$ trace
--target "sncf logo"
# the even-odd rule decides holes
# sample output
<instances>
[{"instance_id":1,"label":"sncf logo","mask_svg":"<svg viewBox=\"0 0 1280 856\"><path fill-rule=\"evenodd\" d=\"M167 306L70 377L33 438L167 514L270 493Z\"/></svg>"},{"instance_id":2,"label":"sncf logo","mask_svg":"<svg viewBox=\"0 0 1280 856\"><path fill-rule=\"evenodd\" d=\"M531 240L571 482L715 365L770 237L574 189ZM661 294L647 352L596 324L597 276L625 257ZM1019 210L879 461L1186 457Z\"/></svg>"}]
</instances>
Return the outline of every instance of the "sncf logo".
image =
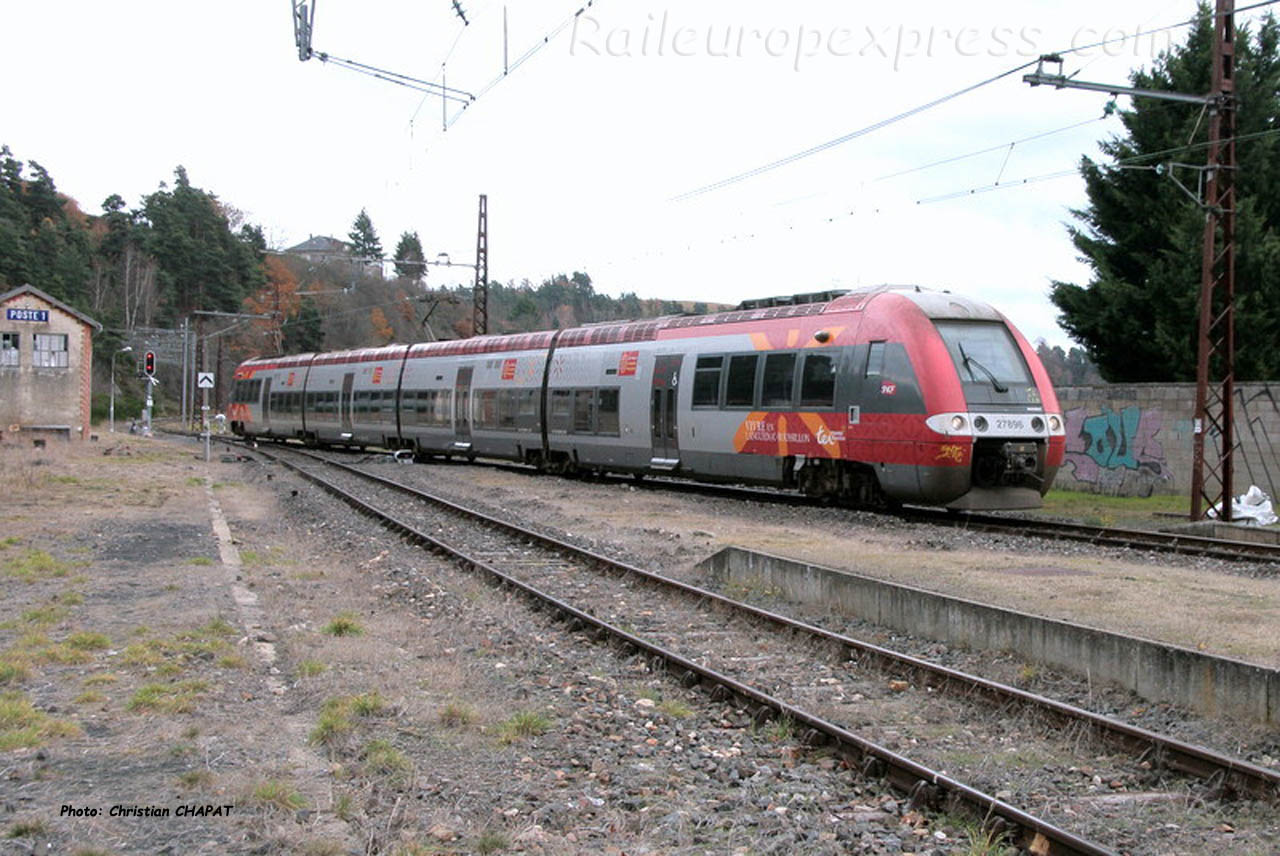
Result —
<instances>
[{"instance_id":1,"label":"sncf logo","mask_svg":"<svg viewBox=\"0 0 1280 856\"><path fill-rule=\"evenodd\" d=\"M897 384L890 382L883 382L880 387L880 391L881 395L891 396L896 395L897 389Z\"/></svg>"}]
</instances>

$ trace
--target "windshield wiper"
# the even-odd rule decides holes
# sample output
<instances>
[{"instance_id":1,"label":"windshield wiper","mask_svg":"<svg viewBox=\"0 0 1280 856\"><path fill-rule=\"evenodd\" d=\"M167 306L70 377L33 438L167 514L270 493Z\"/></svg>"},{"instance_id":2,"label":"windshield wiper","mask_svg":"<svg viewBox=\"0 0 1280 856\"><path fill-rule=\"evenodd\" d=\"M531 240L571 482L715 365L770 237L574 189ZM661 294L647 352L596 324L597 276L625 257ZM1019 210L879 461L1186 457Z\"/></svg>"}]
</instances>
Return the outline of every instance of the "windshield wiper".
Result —
<instances>
[{"instance_id":1,"label":"windshield wiper","mask_svg":"<svg viewBox=\"0 0 1280 856\"><path fill-rule=\"evenodd\" d=\"M1004 393L1008 392L1008 387L1002 384L992 372L975 359L967 355L962 343L958 343L958 348L964 364L969 371L972 379L973 375L972 367L976 367L988 378L996 392L1000 393Z\"/></svg>"}]
</instances>

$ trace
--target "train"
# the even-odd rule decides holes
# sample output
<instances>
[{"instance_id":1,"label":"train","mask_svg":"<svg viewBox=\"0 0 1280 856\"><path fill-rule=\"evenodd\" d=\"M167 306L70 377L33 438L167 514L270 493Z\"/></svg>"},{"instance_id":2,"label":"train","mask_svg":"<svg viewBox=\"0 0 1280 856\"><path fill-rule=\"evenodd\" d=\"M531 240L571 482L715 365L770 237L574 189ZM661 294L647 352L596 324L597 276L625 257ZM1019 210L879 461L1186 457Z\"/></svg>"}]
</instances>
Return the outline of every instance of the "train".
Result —
<instances>
[{"instance_id":1,"label":"train","mask_svg":"<svg viewBox=\"0 0 1280 856\"><path fill-rule=\"evenodd\" d=\"M237 367L226 419L241 437L332 447L382 447L419 460L437 458L490 459L522 462L552 473L613 473L771 486L861 508L918 504L964 511L1038 508L1065 456L1065 425L1053 387L1033 348L1006 318L986 302L917 286L881 286L747 301L730 311L598 324L538 332L252 359Z\"/></svg>"}]
</instances>

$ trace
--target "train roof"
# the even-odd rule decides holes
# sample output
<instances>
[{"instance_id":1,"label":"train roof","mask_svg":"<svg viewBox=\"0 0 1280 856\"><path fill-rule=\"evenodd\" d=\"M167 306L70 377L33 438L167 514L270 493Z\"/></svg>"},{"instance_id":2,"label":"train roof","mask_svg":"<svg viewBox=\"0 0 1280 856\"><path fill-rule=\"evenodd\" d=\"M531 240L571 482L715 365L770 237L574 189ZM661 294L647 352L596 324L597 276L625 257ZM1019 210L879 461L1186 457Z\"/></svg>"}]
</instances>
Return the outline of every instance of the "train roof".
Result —
<instances>
[{"instance_id":1,"label":"train roof","mask_svg":"<svg viewBox=\"0 0 1280 856\"><path fill-rule=\"evenodd\" d=\"M738 309L702 315L677 315L633 321L606 322L565 329L558 338L557 348L653 341L663 336L679 337L680 331L713 326L816 316L831 313L864 311L876 299L892 294L913 303L926 317L936 320L1003 320L1001 314L984 301L920 286L887 284L743 301ZM433 356L475 355L549 349L557 331L542 331L522 334L478 336L464 339L348 350L330 353L256 358L241 364L257 369L352 363Z\"/></svg>"}]
</instances>

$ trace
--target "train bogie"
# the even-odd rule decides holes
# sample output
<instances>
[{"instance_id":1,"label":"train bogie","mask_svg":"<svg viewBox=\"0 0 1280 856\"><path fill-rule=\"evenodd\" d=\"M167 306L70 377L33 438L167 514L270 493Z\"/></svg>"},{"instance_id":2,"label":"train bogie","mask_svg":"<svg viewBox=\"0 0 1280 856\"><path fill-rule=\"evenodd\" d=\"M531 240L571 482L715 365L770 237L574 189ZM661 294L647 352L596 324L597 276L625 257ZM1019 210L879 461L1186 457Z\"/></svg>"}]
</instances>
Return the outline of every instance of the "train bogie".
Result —
<instances>
[{"instance_id":1,"label":"train bogie","mask_svg":"<svg viewBox=\"0 0 1280 856\"><path fill-rule=\"evenodd\" d=\"M674 474L689 478L777 485L860 504L922 503L960 508L1006 508L1036 506L1062 460L1065 441L1060 410L1047 376L1025 339L988 305L939 291L881 288L805 303L754 306L734 312L301 357L251 361L238 370L233 426L242 433L272 437L297 436L313 442L410 448L418 454L521 460L558 472L576 470ZM294 392L301 376L303 410L282 412L268 396Z\"/></svg>"}]
</instances>

